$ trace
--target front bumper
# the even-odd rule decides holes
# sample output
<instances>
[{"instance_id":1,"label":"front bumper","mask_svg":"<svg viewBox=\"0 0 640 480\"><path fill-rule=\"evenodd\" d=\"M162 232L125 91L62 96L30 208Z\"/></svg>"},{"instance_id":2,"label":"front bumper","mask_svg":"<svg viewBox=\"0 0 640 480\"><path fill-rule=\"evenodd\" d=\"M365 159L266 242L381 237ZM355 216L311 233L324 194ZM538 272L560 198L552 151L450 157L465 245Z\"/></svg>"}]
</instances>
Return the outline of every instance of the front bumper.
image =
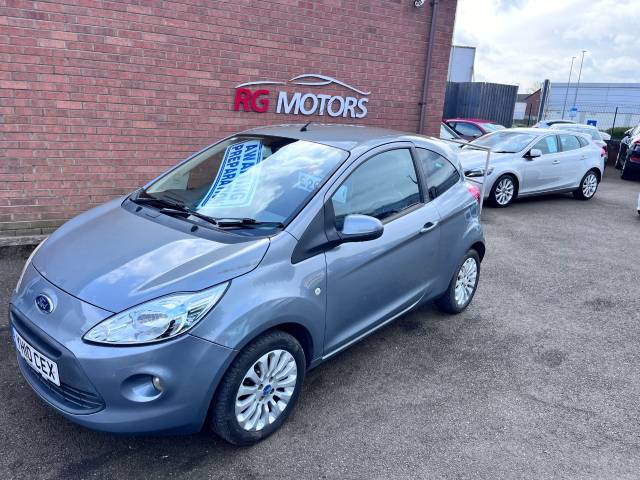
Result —
<instances>
[{"instance_id":1,"label":"front bumper","mask_svg":"<svg viewBox=\"0 0 640 480\"><path fill-rule=\"evenodd\" d=\"M10 307L10 324L24 339L58 364L60 387L41 377L17 354L19 367L24 377L38 396L67 418L90 429L125 434L174 433L190 433L200 430L205 420L214 391L235 354L233 350L188 334L165 342L140 346L108 346L88 344L77 338L64 340L64 329L56 338L44 329L32 297L45 287L50 293L54 288L59 307L46 317L46 324L54 324L67 318L70 311L76 314L92 307L54 287L43 278L32 275L29 283L12 300ZM154 375L160 377L163 385L162 391L155 390L151 381Z\"/></svg>"}]
</instances>

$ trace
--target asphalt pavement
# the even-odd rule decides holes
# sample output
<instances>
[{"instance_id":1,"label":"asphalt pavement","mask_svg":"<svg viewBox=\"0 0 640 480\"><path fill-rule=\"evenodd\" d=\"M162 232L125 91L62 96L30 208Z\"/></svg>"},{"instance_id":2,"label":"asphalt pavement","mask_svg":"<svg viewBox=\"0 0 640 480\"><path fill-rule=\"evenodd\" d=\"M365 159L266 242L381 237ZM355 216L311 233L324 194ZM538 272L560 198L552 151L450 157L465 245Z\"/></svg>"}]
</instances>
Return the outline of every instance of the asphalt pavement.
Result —
<instances>
[{"instance_id":1,"label":"asphalt pavement","mask_svg":"<svg viewBox=\"0 0 640 480\"><path fill-rule=\"evenodd\" d=\"M209 432L183 437L124 437L90 431L65 420L39 400L19 374L5 314L0 319L0 479L270 478L396 478L515 479L519 478L636 479L640 477L640 218L635 210L640 183L619 180L619 173L610 168L593 201L581 202L566 194L519 201L507 209L486 208L483 214L488 251L483 262L479 288L471 307L459 316L447 316L428 306L408 314L309 373L297 408L281 430L262 443L248 449L229 446ZM0 251L0 309L4 313L27 252Z\"/></svg>"}]
</instances>

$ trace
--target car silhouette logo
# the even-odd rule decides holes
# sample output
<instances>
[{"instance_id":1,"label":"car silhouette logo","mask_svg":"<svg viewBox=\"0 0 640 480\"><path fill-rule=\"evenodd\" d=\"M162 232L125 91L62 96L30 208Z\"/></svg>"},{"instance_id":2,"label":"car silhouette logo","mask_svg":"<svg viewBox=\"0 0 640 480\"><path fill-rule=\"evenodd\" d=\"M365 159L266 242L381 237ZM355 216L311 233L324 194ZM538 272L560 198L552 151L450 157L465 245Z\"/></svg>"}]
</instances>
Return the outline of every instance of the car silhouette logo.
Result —
<instances>
[{"instance_id":1,"label":"car silhouette logo","mask_svg":"<svg viewBox=\"0 0 640 480\"><path fill-rule=\"evenodd\" d=\"M47 314L51 313L54 309L54 304L52 300L48 296L43 294L39 294L35 299L35 303L39 310Z\"/></svg>"}]
</instances>

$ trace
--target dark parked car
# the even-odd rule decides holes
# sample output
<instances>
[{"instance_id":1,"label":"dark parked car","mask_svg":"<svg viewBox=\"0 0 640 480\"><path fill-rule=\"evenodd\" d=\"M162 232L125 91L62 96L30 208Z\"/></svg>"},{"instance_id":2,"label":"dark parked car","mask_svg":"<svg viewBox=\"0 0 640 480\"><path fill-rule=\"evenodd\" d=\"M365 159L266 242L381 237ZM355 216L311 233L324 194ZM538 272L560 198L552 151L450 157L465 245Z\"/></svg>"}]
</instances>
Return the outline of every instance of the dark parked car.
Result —
<instances>
[{"instance_id":1,"label":"dark parked car","mask_svg":"<svg viewBox=\"0 0 640 480\"><path fill-rule=\"evenodd\" d=\"M448 119L444 120L444 123L451 128L464 139L471 140L478 138L485 134L504 129L504 126L488 120L478 119L473 119L456 118L452 119Z\"/></svg>"},{"instance_id":2,"label":"dark parked car","mask_svg":"<svg viewBox=\"0 0 640 480\"><path fill-rule=\"evenodd\" d=\"M615 166L616 169L623 170L621 175L623 179L629 179L640 174L640 123L636 127L627 131L625 136L621 142Z\"/></svg>"}]
</instances>

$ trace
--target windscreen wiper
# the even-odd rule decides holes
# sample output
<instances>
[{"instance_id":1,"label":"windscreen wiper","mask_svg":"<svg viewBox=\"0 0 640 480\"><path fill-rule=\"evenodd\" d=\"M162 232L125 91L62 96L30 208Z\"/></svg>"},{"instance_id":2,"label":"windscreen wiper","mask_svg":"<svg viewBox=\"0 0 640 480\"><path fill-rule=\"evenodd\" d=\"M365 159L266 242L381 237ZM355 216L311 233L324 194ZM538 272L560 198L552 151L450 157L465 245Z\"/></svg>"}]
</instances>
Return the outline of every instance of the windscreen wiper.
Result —
<instances>
[{"instance_id":1,"label":"windscreen wiper","mask_svg":"<svg viewBox=\"0 0 640 480\"><path fill-rule=\"evenodd\" d=\"M217 219L213 218L190 209L183 205L177 208L169 207L161 208L160 212L168 215L181 216L185 218L192 216L196 217L216 226L219 226Z\"/></svg>"},{"instance_id":2,"label":"windscreen wiper","mask_svg":"<svg viewBox=\"0 0 640 480\"><path fill-rule=\"evenodd\" d=\"M180 202L167 200L163 198L152 196L148 196L142 197L137 195L129 197L131 201L138 204L152 204L173 209L179 210L185 212L189 210L184 204Z\"/></svg>"}]
</instances>

